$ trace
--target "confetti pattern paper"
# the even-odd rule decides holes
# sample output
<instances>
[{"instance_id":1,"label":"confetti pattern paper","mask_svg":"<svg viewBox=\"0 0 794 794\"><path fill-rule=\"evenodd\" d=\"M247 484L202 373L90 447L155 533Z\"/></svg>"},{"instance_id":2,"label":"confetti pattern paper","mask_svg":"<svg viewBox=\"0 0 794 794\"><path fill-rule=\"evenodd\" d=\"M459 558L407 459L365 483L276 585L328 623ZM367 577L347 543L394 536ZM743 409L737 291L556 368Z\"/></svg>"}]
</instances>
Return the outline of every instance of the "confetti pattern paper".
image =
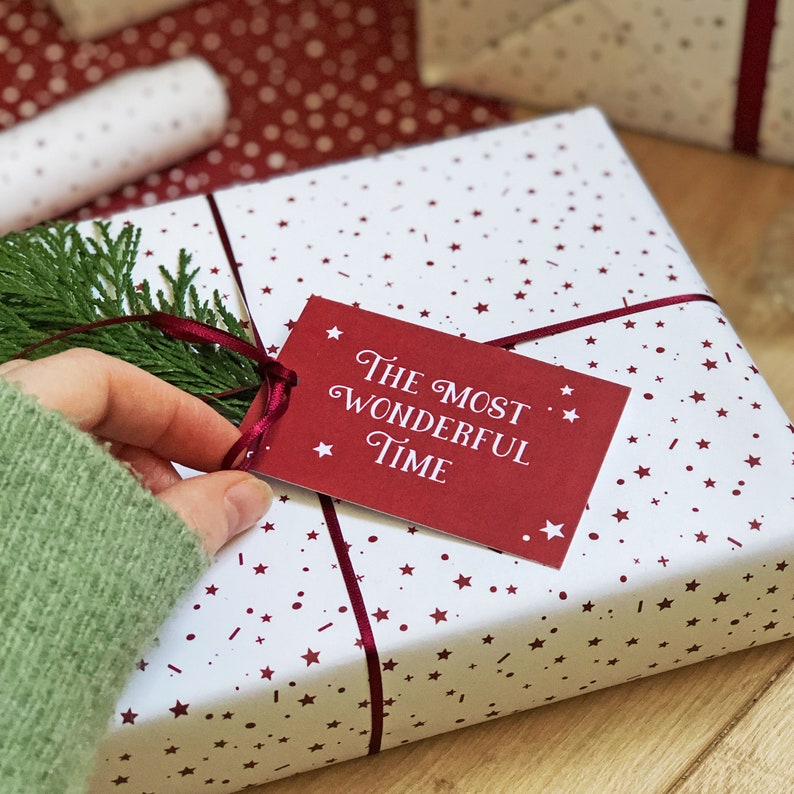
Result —
<instances>
[{"instance_id":1,"label":"confetti pattern paper","mask_svg":"<svg viewBox=\"0 0 794 794\"><path fill-rule=\"evenodd\" d=\"M275 482L276 502L259 527L232 543L162 628L158 646L145 651L121 698L100 755L93 791L224 792L364 754L377 745L386 748L785 637L794 632L794 426L780 408L721 311L709 301L690 301L593 324L516 346L513 352L615 381L632 390L563 566L560 571L341 502L332 504L343 540L336 545L333 523L316 494ZM218 289L234 301L235 285L220 233L226 231L263 344L276 356L310 295L318 295L480 341L653 299L705 292L705 285L599 112L586 110L222 192L216 195L217 216L205 197L119 215L143 228L141 276L151 277L187 244L205 290ZM362 603L351 602L342 560L347 559ZM364 652L371 634L376 654ZM482 489L497 487L484 476Z\"/></svg>"}]
</instances>

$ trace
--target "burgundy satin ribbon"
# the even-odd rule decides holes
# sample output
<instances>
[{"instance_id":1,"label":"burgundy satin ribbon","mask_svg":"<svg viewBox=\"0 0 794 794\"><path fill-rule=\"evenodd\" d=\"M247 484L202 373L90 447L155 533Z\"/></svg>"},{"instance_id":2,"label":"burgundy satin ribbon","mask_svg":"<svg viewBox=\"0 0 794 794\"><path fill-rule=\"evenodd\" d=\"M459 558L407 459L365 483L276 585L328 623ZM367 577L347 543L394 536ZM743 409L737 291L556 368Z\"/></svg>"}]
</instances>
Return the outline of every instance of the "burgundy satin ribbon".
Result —
<instances>
[{"instance_id":1,"label":"burgundy satin ribbon","mask_svg":"<svg viewBox=\"0 0 794 794\"><path fill-rule=\"evenodd\" d=\"M776 14L776 0L747 0L741 58L737 84L734 117L733 148L737 151L754 155L758 153L760 125L766 87L768 67Z\"/></svg>"},{"instance_id":2,"label":"burgundy satin ribbon","mask_svg":"<svg viewBox=\"0 0 794 794\"><path fill-rule=\"evenodd\" d=\"M331 497L323 494L318 494L322 510L346 586L361 637L361 641L364 648L369 680L371 709L371 726L369 746L369 754L375 754L380 751L382 738L384 713L383 708L383 688L379 658L374 636L356 574L352 564Z\"/></svg>"},{"instance_id":3,"label":"burgundy satin ribbon","mask_svg":"<svg viewBox=\"0 0 794 794\"><path fill-rule=\"evenodd\" d=\"M522 342L530 341L629 315L683 303L702 301L716 302L714 298L704 293L690 293L656 299L622 307L558 323L552 324L487 341L487 345L506 347Z\"/></svg>"}]
</instances>

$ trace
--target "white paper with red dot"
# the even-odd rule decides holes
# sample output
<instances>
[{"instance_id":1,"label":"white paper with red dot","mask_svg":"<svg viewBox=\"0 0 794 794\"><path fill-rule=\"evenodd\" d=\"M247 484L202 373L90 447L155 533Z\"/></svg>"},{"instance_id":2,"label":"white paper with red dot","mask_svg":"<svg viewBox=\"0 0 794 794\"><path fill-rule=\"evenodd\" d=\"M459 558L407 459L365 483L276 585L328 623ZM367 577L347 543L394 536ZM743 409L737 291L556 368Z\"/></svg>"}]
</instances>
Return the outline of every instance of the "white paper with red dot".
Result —
<instances>
[{"instance_id":1,"label":"white paper with red dot","mask_svg":"<svg viewBox=\"0 0 794 794\"><path fill-rule=\"evenodd\" d=\"M0 203L0 234L18 231L78 208L101 195L179 162L215 143L223 132L230 106L221 79L202 58L186 57L157 66L131 69L0 134L0 192L15 199Z\"/></svg>"},{"instance_id":2,"label":"white paper with red dot","mask_svg":"<svg viewBox=\"0 0 794 794\"><path fill-rule=\"evenodd\" d=\"M335 506L376 639L384 686L384 748L787 636L794 630L794 483L791 476L794 430L721 313L713 303L693 302L611 320L517 347L515 355L528 355L627 384L633 391L563 568L553 570L346 504ZM216 197L249 297L252 318L274 355L311 292L480 340L638 301L705 290L702 281L599 113L588 110L218 193ZM316 496L275 482L276 503L259 527L230 545L168 623L118 703L114 725L101 751L95 791L121 779L150 791L231 790L368 752L370 700L363 649ZM219 289L233 297L233 283L206 199L193 199L118 216L143 228L141 274L154 278L156 265L174 262L180 245L192 250L203 290ZM484 472L482 488L496 488Z\"/></svg>"}]
</instances>

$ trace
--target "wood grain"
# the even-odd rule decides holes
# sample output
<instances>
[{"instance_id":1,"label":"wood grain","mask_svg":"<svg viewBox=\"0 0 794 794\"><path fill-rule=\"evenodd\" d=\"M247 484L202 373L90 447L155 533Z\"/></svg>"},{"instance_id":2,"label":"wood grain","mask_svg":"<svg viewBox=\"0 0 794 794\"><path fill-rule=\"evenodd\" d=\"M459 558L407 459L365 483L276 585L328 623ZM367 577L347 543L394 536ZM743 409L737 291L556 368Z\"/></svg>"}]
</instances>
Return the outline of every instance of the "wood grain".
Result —
<instances>
[{"instance_id":1,"label":"wood grain","mask_svg":"<svg viewBox=\"0 0 794 794\"><path fill-rule=\"evenodd\" d=\"M673 794L794 791L794 640L786 640L412 744L369 758L354 760L256 788L262 794L294 794L342 789L353 794L418 792L563 794L585 792ZM764 240L770 228L787 208L794 208L794 169L624 132L621 138L696 264L789 416L794 416L794 314L777 305L759 277L759 268L768 254ZM794 269L794 249L788 262Z\"/></svg>"}]
</instances>

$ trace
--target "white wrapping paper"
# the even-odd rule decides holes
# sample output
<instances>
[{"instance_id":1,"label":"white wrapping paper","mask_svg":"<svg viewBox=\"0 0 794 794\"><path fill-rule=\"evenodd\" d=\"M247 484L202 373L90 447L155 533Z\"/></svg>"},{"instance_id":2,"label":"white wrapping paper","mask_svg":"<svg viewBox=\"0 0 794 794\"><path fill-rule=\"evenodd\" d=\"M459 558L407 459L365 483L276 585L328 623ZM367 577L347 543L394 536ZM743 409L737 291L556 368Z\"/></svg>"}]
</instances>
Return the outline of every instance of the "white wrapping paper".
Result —
<instances>
[{"instance_id":1,"label":"white wrapping paper","mask_svg":"<svg viewBox=\"0 0 794 794\"><path fill-rule=\"evenodd\" d=\"M222 82L206 62L194 56L151 67L132 70L110 80L0 134L0 235L58 216L98 196L179 161L208 146L222 134L228 112L228 100Z\"/></svg>"}]
</instances>

